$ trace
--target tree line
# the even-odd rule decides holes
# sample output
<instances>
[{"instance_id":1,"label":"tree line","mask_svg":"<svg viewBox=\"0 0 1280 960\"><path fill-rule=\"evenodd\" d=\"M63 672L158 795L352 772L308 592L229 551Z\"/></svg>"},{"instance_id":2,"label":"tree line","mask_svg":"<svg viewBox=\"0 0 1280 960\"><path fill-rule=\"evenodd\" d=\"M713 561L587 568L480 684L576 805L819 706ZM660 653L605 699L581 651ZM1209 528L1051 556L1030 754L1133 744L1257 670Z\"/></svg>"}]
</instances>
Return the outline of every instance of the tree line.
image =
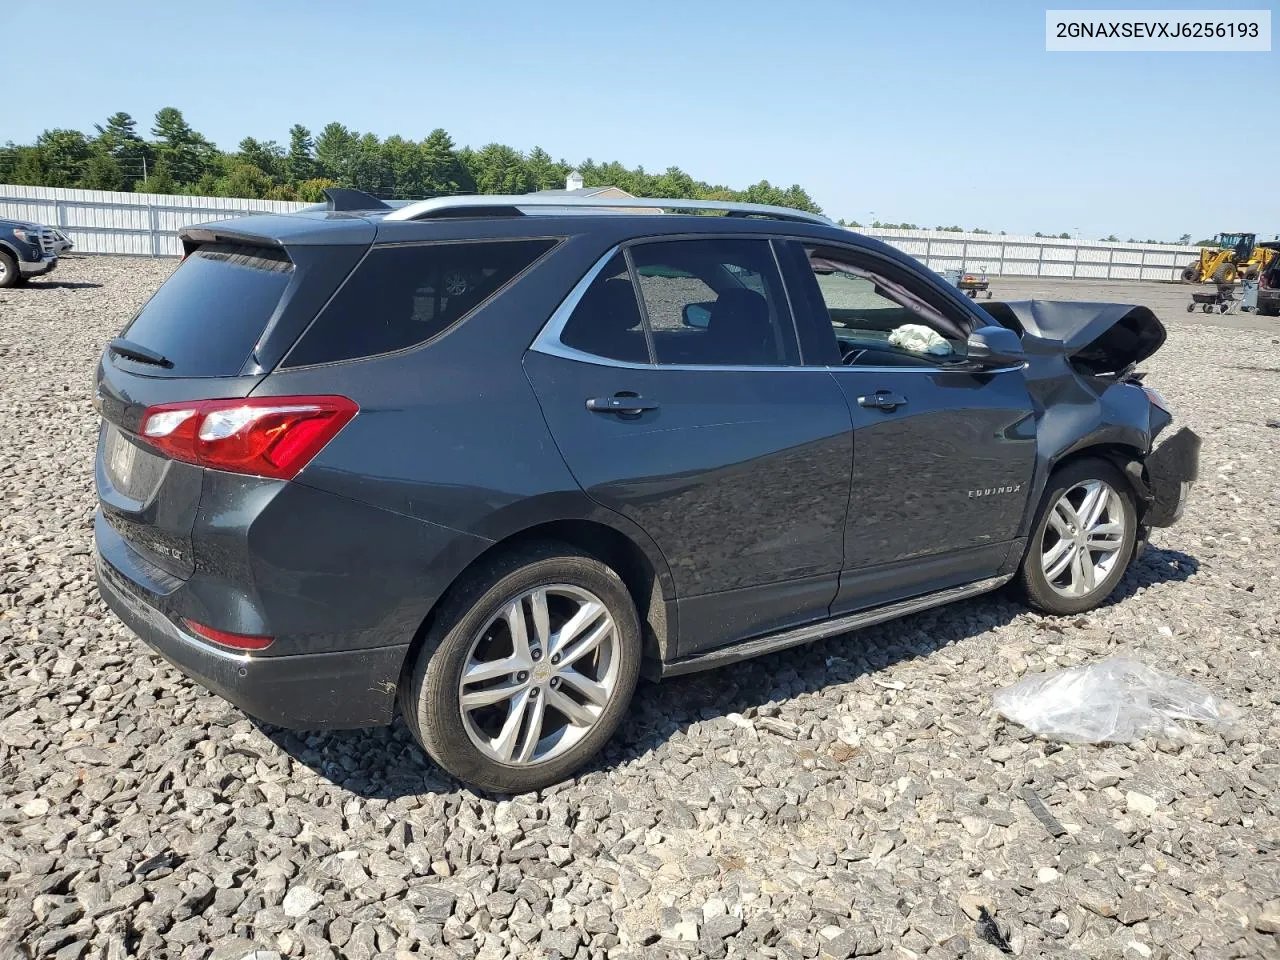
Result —
<instances>
[{"instance_id":1,"label":"tree line","mask_svg":"<svg viewBox=\"0 0 1280 960\"><path fill-rule=\"evenodd\" d=\"M166 107L157 112L148 138L142 135L132 115L118 111L88 134L74 129L46 129L32 144L18 145L11 142L0 148L0 183L165 194L238 197L315 202L323 200L323 189L332 186L356 188L380 198L416 199L463 193L516 194L564 187L567 175L576 168L587 186L616 186L634 195L763 203L822 212L800 185L782 188L763 180L742 190L696 180L675 165L658 174L612 162L598 163L589 158L577 164L555 159L539 146L525 153L496 142L477 148L459 147L445 130L437 127L419 142L396 135L382 139L333 121L315 135L301 123L290 127L287 145L245 137L234 152L222 151L190 125L177 108Z\"/></svg>"}]
</instances>

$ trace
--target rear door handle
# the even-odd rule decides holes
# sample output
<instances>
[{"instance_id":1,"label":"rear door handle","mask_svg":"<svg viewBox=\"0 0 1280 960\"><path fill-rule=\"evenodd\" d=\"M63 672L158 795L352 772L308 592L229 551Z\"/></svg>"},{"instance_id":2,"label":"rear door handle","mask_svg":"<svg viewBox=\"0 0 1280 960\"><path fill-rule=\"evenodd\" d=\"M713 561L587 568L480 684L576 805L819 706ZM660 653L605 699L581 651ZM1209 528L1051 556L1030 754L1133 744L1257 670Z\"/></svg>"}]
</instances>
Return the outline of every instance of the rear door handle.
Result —
<instances>
[{"instance_id":1,"label":"rear door handle","mask_svg":"<svg viewBox=\"0 0 1280 960\"><path fill-rule=\"evenodd\" d=\"M626 392L620 392L610 397L596 397L587 399L586 408L590 411L600 413L608 413L624 415L639 415L645 411L659 409L659 403L647 400L634 393Z\"/></svg>"},{"instance_id":2,"label":"rear door handle","mask_svg":"<svg viewBox=\"0 0 1280 960\"><path fill-rule=\"evenodd\" d=\"M872 395L860 396L858 400L859 405L863 407L877 409L884 411L893 411L907 403L907 397L885 390L881 390Z\"/></svg>"}]
</instances>

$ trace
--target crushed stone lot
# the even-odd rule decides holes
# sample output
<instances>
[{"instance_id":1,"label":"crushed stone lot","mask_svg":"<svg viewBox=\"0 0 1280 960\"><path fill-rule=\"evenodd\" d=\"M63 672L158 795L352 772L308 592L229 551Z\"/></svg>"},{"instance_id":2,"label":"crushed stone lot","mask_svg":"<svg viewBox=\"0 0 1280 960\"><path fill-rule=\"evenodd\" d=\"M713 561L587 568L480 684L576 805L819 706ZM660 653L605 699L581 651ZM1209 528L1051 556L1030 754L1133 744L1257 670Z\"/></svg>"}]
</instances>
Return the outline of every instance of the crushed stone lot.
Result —
<instances>
[{"instance_id":1,"label":"crushed stone lot","mask_svg":"<svg viewBox=\"0 0 1280 960\"><path fill-rule=\"evenodd\" d=\"M1221 959L1280 955L1280 575L1280 321L1244 317L1227 327L1160 305L1171 340L1145 367L1180 419L1205 437L1200 479L1182 523L1155 536L1106 607L1076 618L1038 617L1003 592L708 674L642 687L619 735L585 776L537 795L490 799L461 788L427 762L401 724L387 730L312 735L263 728L153 655L100 602L91 571L95 418L91 376L102 346L174 267L173 260L82 258L23 289L0 290L0 918L0 957L71 960L276 958L545 957L1002 957L996 940L1021 957ZM1086 663L1119 653L1201 682L1245 711L1239 730L1182 744L1060 745L1037 739L992 715L991 693L1027 674ZM998 295L1098 298L1085 284L994 284ZM1131 283L1134 300L1185 303L1188 288Z\"/></svg>"}]
</instances>

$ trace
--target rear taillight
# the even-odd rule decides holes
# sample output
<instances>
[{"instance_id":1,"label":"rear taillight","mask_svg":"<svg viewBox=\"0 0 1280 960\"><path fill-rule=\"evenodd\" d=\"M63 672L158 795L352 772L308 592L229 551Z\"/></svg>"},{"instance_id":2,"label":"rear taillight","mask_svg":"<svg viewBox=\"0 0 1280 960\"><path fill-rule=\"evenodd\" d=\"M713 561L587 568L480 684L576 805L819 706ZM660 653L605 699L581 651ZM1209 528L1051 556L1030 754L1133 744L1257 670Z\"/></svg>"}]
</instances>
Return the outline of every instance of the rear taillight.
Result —
<instances>
[{"instance_id":1,"label":"rear taillight","mask_svg":"<svg viewBox=\"0 0 1280 960\"><path fill-rule=\"evenodd\" d=\"M148 408L142 417L139 438L172 458L208 468L285 480L292 479L358 413L358 406L348 398L337 396L291 396L209 400L159 405Z\"/></svg>"},{"instance_id":2,"label":"rear taillight","mask_svg":"<svg viewBox=\"0 0 1280 960\"><path fill-rule=\"evenodd\" d=\"M274 638L270 636L237 634L215 629L185 618L184 624L195 635L220 646L243 651L255 651L264 649L272 644Z\"/></svg>"}]
</instances>

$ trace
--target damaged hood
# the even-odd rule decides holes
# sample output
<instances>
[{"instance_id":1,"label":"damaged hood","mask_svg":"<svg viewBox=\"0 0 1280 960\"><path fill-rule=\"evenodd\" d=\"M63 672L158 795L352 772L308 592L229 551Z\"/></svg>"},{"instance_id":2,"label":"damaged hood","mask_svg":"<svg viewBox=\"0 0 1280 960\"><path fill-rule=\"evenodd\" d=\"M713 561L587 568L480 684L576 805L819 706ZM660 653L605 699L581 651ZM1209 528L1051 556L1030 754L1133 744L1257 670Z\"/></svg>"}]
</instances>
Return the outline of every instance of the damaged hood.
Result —
<instances>
[{"instance_id":1,"label":"damaged hood","mask_svg":"<svg viewBox=\"0 0 1280 960\"><path fill-rule=\"evenodd\" d=\"M1002 325L1024 336L1052 342L1070 357L1073 364L1085 372L1096 375L1119 372L1150 357L1162 347L1167 337L1166 329L1150 309L1140 305L1067 301L1028 300L980 303L980 307Z\"/></svg>"}]
</instances>

